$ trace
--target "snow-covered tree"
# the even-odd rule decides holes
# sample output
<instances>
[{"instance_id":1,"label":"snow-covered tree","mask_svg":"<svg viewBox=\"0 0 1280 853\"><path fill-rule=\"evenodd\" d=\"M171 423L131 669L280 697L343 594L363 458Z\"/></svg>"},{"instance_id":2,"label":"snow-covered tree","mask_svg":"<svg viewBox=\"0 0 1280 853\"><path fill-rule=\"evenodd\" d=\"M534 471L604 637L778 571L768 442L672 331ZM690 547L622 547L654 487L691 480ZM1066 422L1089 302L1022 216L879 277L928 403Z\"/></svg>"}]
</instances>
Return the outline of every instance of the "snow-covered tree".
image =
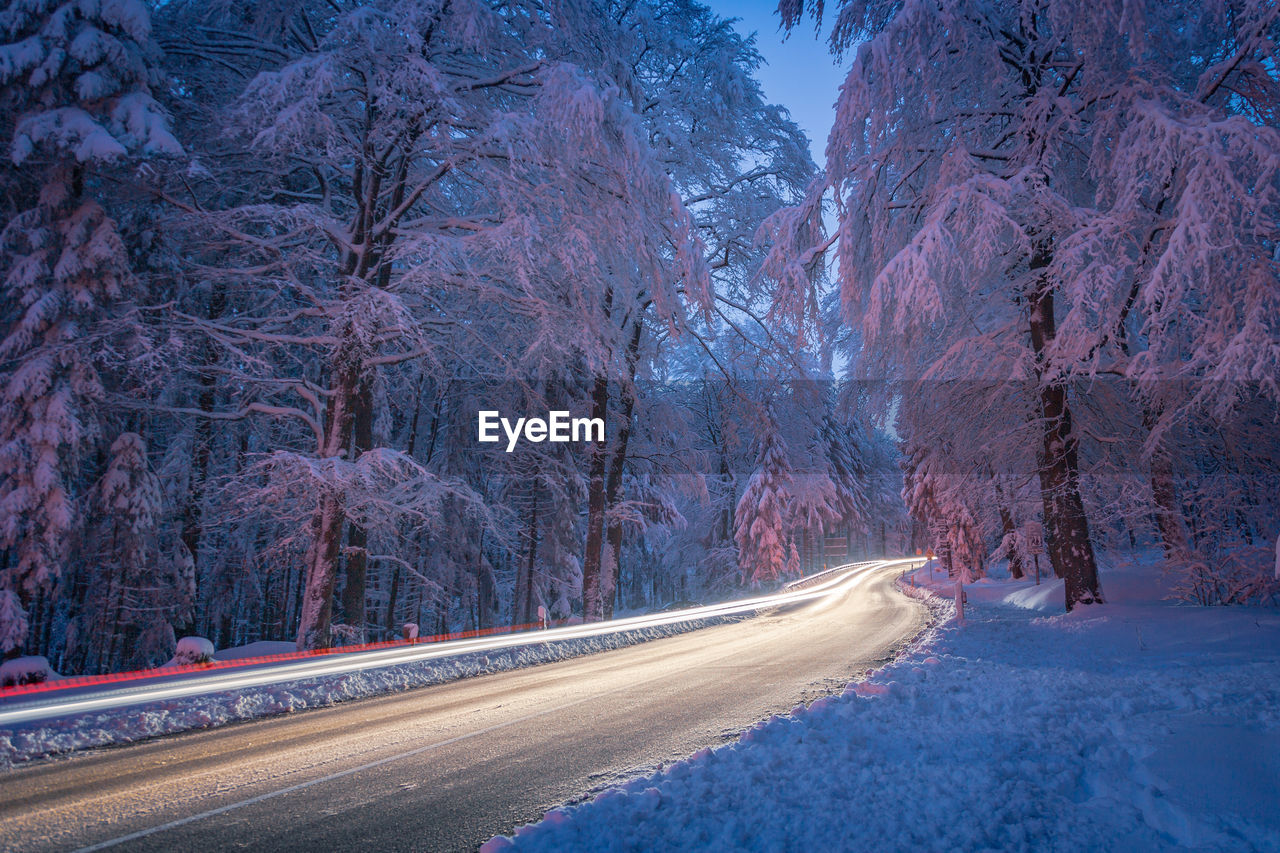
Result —
<instances>
[{"instance_id":1,"label":"snow-covered tree","mask_svg":"<svg viewBox=\"0 0 1280 853\"><path fill-rule=\"evenodd\" d=\"M788 574L788 532L791 526L789 503L793 484L791 466L786 445L772 410L761 414L761 427L757 438L756 465L736 506L734 522L739 563L743 582L754 586L771 583Z\"/></svg>"},{"instance_id":2,"label":"snow-covered tree","mask_svg":"<svg viewBox=\"0 0 1280 853\"><path fill-rule=\"evenodd\" d=\"M272 37L283 64L262 72L225 114L257 158L228 161L233 171L267 169L274 176L260 192L231 208L188 210L188 222L237 248L224 259L222 288L236 290L244 268L270 285L251 294L243 320L231 325L191 314L191 332L204 336L251 370L233 412L204 410L206 418L248 414L292 418L320 439L306 454L329 460L364 449L358 435L371 387L404 386L429 373L463 376L475 387L545 381L561 370L593 375L587 392L594 415L610 415L609 382L633 378L646 324L664 334L680 325L685 300L705 300L706 280L701 246L632 99L637 79L613 52L634 44L625 28L599 39L596 28L614 26L585 5L567 7L551 21L531 7L483 4L372 3L338 13L318 9L305 27L288 27ZM321 626L343 562L348 589L359 589L359 547L344 561L339 543L353 508L336 494L314 515L308 564L317 567L303 622ZM584 574L593 613L613 598L597 584L605 533L604 510L619 489L626 436L609 422L618 446L594 454ZM270 52L192 38L174 51L260 57ZM329 364L304 382L294 378L289 357L311 362L318 351ZM323 643L323 629L307 627L301 643ZM211 172L197 186L221 192ZM631 420L623 393L621 425ZM296 40L309 27L316 37ZM291 336L274 333L287 323Z\"/></svg>"},{"instance_id":3,"label":"snow-covered tree","mask_svg":"<svg viewBox=\"0 0 1280 853\"><path fill-rule=\"evenodd\" d=\"M182 151L152 93L157 83L148 7L137 0L104 0L92 3L44 1L8 4L0 14L0 131L8 145L0 249L4 284L0 304L0 412L0 545L13 552L12 562L0 568L0 588L19 596L24 607L5 611L24 622L32 596L51 591L67 560L67 550L79 527L76 509L81 461L96 435L103 388L94 357L96 326L129 288L130 262L115 220L102 204L101 172L148 156ZM21 623L0 627L9 640L26 632Z\"/></svg>"},{"instance_id":4,"label":"snow-covered tree","mask_svg":"<svg viewBox=\"0 0 1280 853\"><path fill-rule=\"evenodd\" d=\"M4 514L9 546L0 549L0 616L6 644L23 636L71 672L152 661L175 627L227 646L270 637L323 646L334 623L346 638L396 636L406 622L432 632L532 619L541 604L555 619L607 617L618 600L635 607L735 588L734 505L756 462L746 424L775 383L808 374L811 356L795 347L807 322L768 312L774 295L758 227L780 204L794 202L814 171L803 135L753 78L761 59L750 40L694 0L567 4L364 0L133 5L101 4L26 4L3 13L8 24L44 16L69 28L64 79L37 93L23 63L41 49L65 58L56 39L11 29L0 70L8 110L0 125L24 161L5 167L5 275L28 275L42 246L70 258L66 282L5 289L2 318L15 343L0 378L24 403L0 414L22 438L5 444L7 502L39 500L35 510ZM606 441L593 453L546 443L476 453L477 409L531 414L555 408L606 418ZM779 402L780 427L797 470L814 483L810 537L846 510L858 485L821 457L832 442L798 398ZM110 482L148 508L149 524L120 524L103 497ZM98 124L58 120L19 124L62 98ZM28 586L20 556L48 541L43 579ZM702 419L687 380L705 380L719 410ZM788 521L781 533L784 559L810 556ZM62 186L74 202L41 201L43 188ZM138 435L109 453L101 437ZM59 537L29 536L41 524Z\"/></svg>"},{"instance_id":5,"label":"snow-covered tree","mask_svg":"<svg viewBox=\"0 0 1280 853\"><path fill-rule=\"evenodd\" d=\"M7 653L23 645L27 629L26 613L17 594L10 590L0 590L0 627L3 631L0 635L0 651Z\"/></svg>"},{"instance_id":6,"label":"snow-covered tree","mask_svg":"<svg viewBox=\"0 0 1280 853\"><path fill-rule=\"evenodd\" d=\"M688 293L692 314L680 331L706 343L697 325L750 311L762 288L758 270L763 251L753 238L761 222L781 204L792 199L813 173L802 134L781 108L767 103L753 74L762 61L752 44L707 8L689 0L664 0L645 4L621 3L613 7L624 47L617 82L641 122L649 146L692 219L714 286ZM620 516L612 511L621 500L634 421L645 409L635 390L636 379L658 356L672 325L646 284L628 294L611 290L611 312L626 346L611 349L612 364L602 377L616 383L616 394L606 382L593 387L593 413L617 423L610 445L594 463L589 499L588 542L583 564L589 619L609 616L616 579L603 568L602 548L612 551L614 566L620 565L622 528L615 519L598 539L594 533L598 515Z\"/></svg>"},{"instance_id":7,"label":"snow-covered tree","mask_svg":"<svg viewBox=\"0 0 1280 853\"><path fill-rule=\"evenodd\" d=\"M93 520L86 538L86 561L76 582L88 588L84 605L69 627L68 658L77 662L79 669L135 669L159 664L172 656L176 639L173 625L186 619L194 591L189 559L172 526L165 526L163 495L159 479L149 466L145 441L135 433L123 433L112 442L106 471L89 495Z\"/></svg>"},{"instance_id":8,"label":"snow-covered tree","mask_svg":"<svg viewBox=\"0 0 1280 853\"><path fill-rule=\"evenodd\" d=\"M873 367L892 377L977 380L1035 424L1034 450L1050 561L1067 582L1067 608L1101 599L1082 486L1080 380L1123 375L1146 403L1152 500L1175 514L1161 429L1210 399L1228 408L1241 398L1241 381L1267 384L1277 340L1276 159L1276 6L1267 2L1168 3L1153 7L1030 0L1005 4L945 0L935 3L840 3L831 30L832 46L857 52L838 104L824 184L838 205L840 274L847 316L863 326ZM794 26L807 11L821 18L822 6L789 0L780 6L784 22ZM1166 381L1175 376L1214 379L1192 389ZM812 219L815 201L787 215L796 224ZM976 440L993 447L997 432L983 429ZM951 410L958 418L975 405L969 398ZM1005 443L1019 455L1029 447Z\"/></svg>"}]
</instances>

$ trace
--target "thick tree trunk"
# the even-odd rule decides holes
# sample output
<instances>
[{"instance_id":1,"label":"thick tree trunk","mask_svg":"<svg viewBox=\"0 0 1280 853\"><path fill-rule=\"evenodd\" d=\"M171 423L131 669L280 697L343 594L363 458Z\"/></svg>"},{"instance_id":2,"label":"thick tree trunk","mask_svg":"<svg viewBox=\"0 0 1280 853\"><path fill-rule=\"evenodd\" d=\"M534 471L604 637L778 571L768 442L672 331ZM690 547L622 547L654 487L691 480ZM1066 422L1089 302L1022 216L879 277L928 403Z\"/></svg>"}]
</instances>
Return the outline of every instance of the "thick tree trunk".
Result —
<instances>
[{"instance_id":1,"label":"thick tree trunk","mask_svg":"<svg viewBox=\"0 0 1280 853\"><path fill-rule=\"evenodd\" d=\"M348 533L349 556L347 560L342 601L344 617L347 624L356 628L362 643L365 637L367 568L368 564L367 531L360 525L351 523ZM356 397L354 415L354 459L372 447L373 400L371 385L364 381Z\"/></svg>"},{"instance_id":2,"label":"thick tree trunk","mask_svg":"<svg viewBox=\"0 0 1280 853\"><path fill-rule=\"evenodd\" d=\"M333 598L345 519L343 496L335 491L327 491L320 498L311 522L312 542L306 557L306 579L301 603L297 643L299 650L323 648L329 646ZM328 413L324 447L319 448L321 458L337 457L350 445L354 405L359 381L356 368L344 360L340 351L335 392Z\"/></svg>"},{"instance_id":3,"label":"thick tree trunk","mask_svg":"<svg viewBox=\"0 0 1280 853\"><path fill-rule=\"evenodd\" d=\"M606 490L605 486L607 455L604 444L596 444L591 454L586 544L583 565L583 618L585 622L599 621L604 618L604 604L601 572L604 540L604 520L606 505ZM592 418L606 419L609 395L607 377L601 373L595 379L592 397Z\"/></svg>"},{"instance_id":4,"label":"thick tree trunk","mask_svg":"<svg viewBox=\"0 0 1280 853\"><path fill-rule=\"evenodd\" d=\"M1045 378L1041 372L1039 403L1043 434L1042 459L1039 474L1048 551L1054 572L1065 580L1066 608L1069 612L1078 604L1102 603L1103 599L1099 584L1096 564L1079 487L1078 446L1073 431L1066 387L1061 381ZM1042 287L1030 297L1030 332L1037 361L1042 367L1056 332L1052 289ZM1043 252L1036 255L1031 264L1033 270L1048 265L1049 257Z\"/></svg>"},{"instance_id":5,"label":"thick tree trunk","mask_svg":"<svg viewBox=\"0 0 1280 853\"><path fill-rule=\"evenodd\" d=\"M342 604L345 623L357 629L360 641L364 642L366 621L367 557L367 531L358 524L350 524L348 531L348 554L342 598Z\"/></svg>"},{"instance_id":6,"label":"thick tree trunk","mask_svg":"<svg viewBox=\"0 0 1280 853\"><path fill-rule=\"evenodd\" d=\"M322 498L313 521L313 539L306 558L307 579L302 598L297 646L301 650L325 648L330 645L330 627L332 615L332 604L344 516L340 497L327 495Z\"/></svg>"}]
</instances>

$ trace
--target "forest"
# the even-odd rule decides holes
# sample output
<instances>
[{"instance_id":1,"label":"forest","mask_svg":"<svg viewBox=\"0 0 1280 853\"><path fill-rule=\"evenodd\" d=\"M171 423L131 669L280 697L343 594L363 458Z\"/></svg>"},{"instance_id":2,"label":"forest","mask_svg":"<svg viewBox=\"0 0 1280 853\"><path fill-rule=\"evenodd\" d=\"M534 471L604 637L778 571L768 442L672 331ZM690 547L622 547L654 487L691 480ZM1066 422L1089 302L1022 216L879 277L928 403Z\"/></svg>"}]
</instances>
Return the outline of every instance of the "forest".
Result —
<instances>
[{"instance_id":1,"label":"forest","mask_svg":"<svg viewBox=\"0 0 1280 853\"><path fill-rule=\"evenodd\" d=\"M1265 0L1081 3L1065 0L781 1L779 25L849 65L822 165L785 109L763 97L756 44L697 0L13 0L0 13L0 276L0 652L44 656L62 673L92 673L161 665L182 636L206 636L220 649L269 638L311 649L394 638L411 622L425 634L554 620L592 620L767 587L851 558L933 550L962 584L993 571L1062 577L1067 608L1104 603L1108 552L1155 549L1189 604L1277 603L1280 480L1280 7ZM478 417L493 410L513 419L559 411L605 423L603 442L478 442Z\"/></svg>"}]
</instances>

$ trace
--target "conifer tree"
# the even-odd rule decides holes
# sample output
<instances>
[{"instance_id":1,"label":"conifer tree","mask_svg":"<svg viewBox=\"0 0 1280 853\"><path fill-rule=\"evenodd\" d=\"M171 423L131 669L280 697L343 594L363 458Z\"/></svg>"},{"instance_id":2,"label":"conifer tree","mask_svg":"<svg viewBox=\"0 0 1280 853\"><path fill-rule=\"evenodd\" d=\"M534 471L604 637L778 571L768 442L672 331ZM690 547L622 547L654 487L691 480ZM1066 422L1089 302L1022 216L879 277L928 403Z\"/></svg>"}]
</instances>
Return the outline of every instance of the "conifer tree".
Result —
<instances>
[{"instance_id":1,"label":"conifer tree","mask_svg":"<svg viewBox=\"0 0 1280 853\"><path fill-rule=\"evenodd\" d=\"M788 504L791 496L792 474L786 446L773 413L770 409L765 413L761 431L757 439L756 466L737 505L735 513L735 540L738 546L739 564L743 582L756 586L773 582L784 576L788 567L787 532L790 526Z\"/></svg>"},{"instance_id":2,"label":"conifer tree","mask_svg":"<svg viewBox=\"0 0 1280 853\"><path fill-rule=\"evenodd\" d=\"M0 446L0 546L14 550L15 558L0 575L0 587L21 600L0 612L0 636L7 647L26 633L27 611L36 593L50 593L66 562L68 545L79 529L76 506L83 479L76 474L97 433L103 386L93 357L95 328L130 286L130 264L118 226L102 202L101 172L147 156L182 152L151 92L157 83L147 6L137 0L107 0L91 3L45 1L9 4L0 14L0 130L9 144L0 245L3 291L0 300Z\"/></svg>"}]
</instances>

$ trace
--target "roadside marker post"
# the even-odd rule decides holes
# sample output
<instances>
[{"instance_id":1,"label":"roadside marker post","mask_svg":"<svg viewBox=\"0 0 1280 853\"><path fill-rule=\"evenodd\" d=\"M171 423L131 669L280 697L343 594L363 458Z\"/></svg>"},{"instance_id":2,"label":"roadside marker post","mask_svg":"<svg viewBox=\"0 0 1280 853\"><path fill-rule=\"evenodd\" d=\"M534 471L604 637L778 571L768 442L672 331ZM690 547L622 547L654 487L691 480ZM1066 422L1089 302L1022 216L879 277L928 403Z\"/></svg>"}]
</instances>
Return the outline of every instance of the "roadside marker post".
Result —
<instances>
[{"instance_id":1,"label":"roadside marker post","mask_svg":"<svg viewBox=\"0 0 1280 853\"><path fill-rule=\"evenodd\" d=\"M1024 536L1028 546L1033 552L1033 557L1035 568L1035 579L1036 585L1040 585L1040 576L1039 555L1044 549L1044 528L1039 522L1029 521L1024 526Z\"/></svg>"}]
</instances>

